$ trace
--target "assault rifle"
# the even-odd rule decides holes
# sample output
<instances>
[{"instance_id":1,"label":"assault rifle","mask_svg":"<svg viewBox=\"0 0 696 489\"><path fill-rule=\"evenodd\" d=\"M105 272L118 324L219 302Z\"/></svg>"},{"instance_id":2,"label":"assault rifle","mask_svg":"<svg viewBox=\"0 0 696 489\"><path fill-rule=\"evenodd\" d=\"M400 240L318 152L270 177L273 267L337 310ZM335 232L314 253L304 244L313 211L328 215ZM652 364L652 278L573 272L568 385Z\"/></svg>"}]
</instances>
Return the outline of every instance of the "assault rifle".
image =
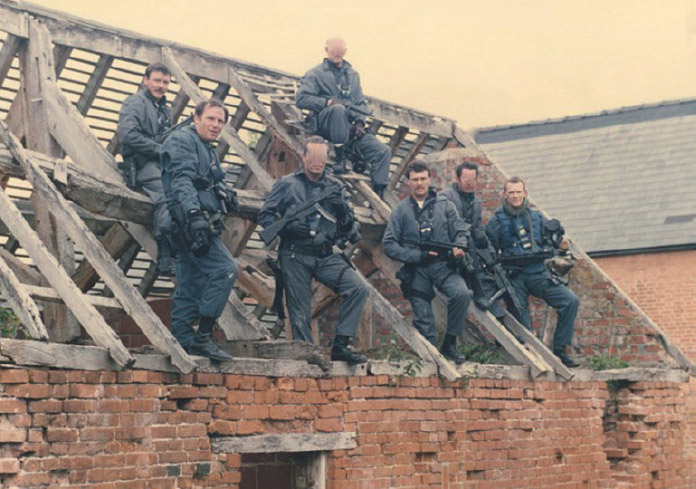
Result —
<instances>
[{"instance_id":1,"label":"assault rifle","mask_svg":"<svg viewBox=\"0 0 696 489\"><path fill-rule=\"evenodd\" d=\"M423 251L433 252L437 253L438 258L446 260L449 267L461 272L461 269L465 268L465 264L463 259L455 258L452 252L454 248L465 250L467 246L455 243L430 240L420 240L405 239L401 242L408 245L414 245Z\"/></svg>"},{"instance_id":2,"label":"assault rifle","mask_svg":"<svg viewBox=\"0 0 696 489\"><path fill-rule=\"evenodd\" d=\"M319 202L327 198L336 192L342 190L341 185L330 185L314 198L307 201L293 208L281 218L258 233L267 247L271 243L285 226L292 221L301 219L313 213L318 211L318 206Z\"/></svg>"},{"instance_id":3,"label":"assault rifle","mask_svg":"<svg viewBox=\"0 0 696 489\"><path fill-rule=\"evenodd\" d=\"M164 142L170 134L182 127L190 124L193 120L193 115L189 115L184 119L176 124L170 127L162 133L157 135L155 138L155 141L160 144Z\"/></svg>"},{"instance_id":4,"label":"assault rifle","mask_svg":"<svg viewBox=\"0 0 696 489\"><path fill-rule=\"evenodd\" d=\"M517 313L522 312L522 306L508 277L506 271L493 255L489 248L474 248L475 259L482 269L492 274L495 280L497 291L488 299L482 302L481 306L484 310L488 310L496 301L502 297L506 300L508 307L513 307ZM478 269L474 268L474 273Z\"/></svg>"}]
</instances>

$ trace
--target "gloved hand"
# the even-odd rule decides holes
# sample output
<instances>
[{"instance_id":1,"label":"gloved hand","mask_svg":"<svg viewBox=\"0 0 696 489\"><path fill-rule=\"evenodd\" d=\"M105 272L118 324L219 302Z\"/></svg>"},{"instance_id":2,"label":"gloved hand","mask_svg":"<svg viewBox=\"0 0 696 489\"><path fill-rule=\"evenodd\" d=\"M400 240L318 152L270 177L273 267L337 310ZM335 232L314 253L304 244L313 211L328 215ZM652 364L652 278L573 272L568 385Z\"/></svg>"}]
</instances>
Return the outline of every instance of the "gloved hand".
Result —
<instances>
[{"instance_id":1,"label":"gloved hand","mask_svg":"<svg viewBox=\"0 0 696 489\"><path fill-rule=\"evenodd\" d=\"M365 125L364 121L360 120L356 120L351 127L350 132L350 137L353 139L359 139L363 137L365 133Z\"/></svg>"},{"instance_id":2,"label":"gloved hand","mask_svg":"<svg viewBox=\"0 0 696 489\"><path fill-rule=\"evenodd\" d=\"M489 243L487 237L485 233L479 229L474 229L472 232L472 237L477 248L482 249L486 249Z\"/></svg>"},{"instance_id":3,"label":"gloved hand","mask_svg":"<svg viewBox=\"0 0 696 489\"><path fill-rule=\"evenodd\" d=\"M344 105L341 99L332 97L330 97L326 102L326 107L328 107L334 105Z\"/></svg>"},{"instance_id":4,"label":"gloved hand","mask_svg":"<svg viewBox=\"0 0 696 489\"><path fill-rule=\"evenodd\" d=\"M336 217L340 220L346 216L350 210L347 203L342 194L342 192L335 192L325 199L324 202L333 209L337 213Z\"/></svg>"},{"instance_id":5,"label":"gloved hand","mask_svg":"<svg viewBox=\"0 0 696 489\"><path fill-rule=\"evenodd\" d=\"M435 262L438 259L438 255L436 253L427 251L425 250L421 250L420 255L420 263L425 264L431 263ZM430 253L435 253L433 254Z\"/></svg>"},{"instance_id":6,"label":"gloved hand","mask_svg":"<svg viewBox=\"0 0 696 489\"><path fill-rule=\"evenodd\" d=\"M239 203L237 195L235 191L223 183L219 183L217 188L220 200L224 203L226 213L231 213L236 212L239 208Z\"/></svg>"},{"instance_id":7,"label":"gloved hand","mask_svg":"<svg viewBox=\"0 0 696 489\"><path fill-rule=\"evenodd\" d=\"M311 229L308 223L294 220L290 222L283 228L283 232L284 236L297 238L304 239L311 237Z\"/></svg>"},{"instance_id":8,"label":"gloved hand","mask_svg":"<svg viewBox=\"0 0 696 489\"><path fill-rule=\"evenodd\" d=\"M208 221L200 210L192 210L189 214L188 221L190 240L189 246L194 256L200 257L205 255L209 251L210 245L210 226Z\"/></svg>"}]
</instances>

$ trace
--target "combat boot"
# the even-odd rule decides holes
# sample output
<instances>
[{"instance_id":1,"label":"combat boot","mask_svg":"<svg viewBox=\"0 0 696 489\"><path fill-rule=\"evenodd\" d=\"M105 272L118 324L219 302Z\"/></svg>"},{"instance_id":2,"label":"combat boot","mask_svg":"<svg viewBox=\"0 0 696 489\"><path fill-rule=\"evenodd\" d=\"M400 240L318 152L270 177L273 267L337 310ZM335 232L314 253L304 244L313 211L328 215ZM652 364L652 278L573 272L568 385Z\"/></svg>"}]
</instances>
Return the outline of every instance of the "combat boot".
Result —
<instances>
[{"instance_id":1,"label":"combat boot","mask_svg":"<svg viewBox=\"0 0 696 489\"><path fill-rule=\"evenodd\" d=\"M189 346L188 351L191 354L203 356L216 361L224 361L231 360L233 357L221 348L214 340L212 336L213 327L215 323L215 318L203 317L201 320L198 333L193 343Z\"/></svg>"},{"instance_id":2,"label":"combat boot","mask_svg":"<svg viewBox=\"0 0 696 489\"><path fill-rule=\"evenodd\" d=\"M367 362L367 358L363 355L353 352L348 345L350 337L342 335L337 335L334 340L334 343L331 352L331 361L344 361L351 365L360 364Z\"/></svg>"},{"instance_id":3,"label":"combat boot","mask_svg":"<svg viewBox=\"0 0 696 489\"><path fill-rule=\"evenodd\" d=\"M156 239L157 247L157 260L156 271L159 277L174 277L176 274L176 270L173 257L171 255L169 244L165 238Z\"/></svg>"},{"instance_id":4,"label":"combat boot","mask_svg":"<svg viewBox=\"0 0 696 489\"><path fill-rule=\"evenodd\" d=\"M336 145L335 148L335 161L332 168L333 175L341 175L347 173L346 164L346 158L344 148L344 146L340 146Z\"/></svg>"},{"instance_id":5,"label":"combat boot","mask_svg":"<svg viewBox=\"0 0 696 489\"><path fill-rule=\"evenodd\" d=\"M466 357L459 352L456 345L457 337L454 335L447 334L440 349L440 353L446 358L451 361L455 362L457 364L461 364L466 361Z\"/></svg>"},{"instance_id":6,"label":"combat boot","mask_svg":"<svg viewBox=\"0 0 696 489\"><path fill-rule=\"evenodd\" d=\"M554 346L553 351L554 355L558 357L565 366L571 368L575 368L580 366L580 364L567 355L565 346Z\"/></svg>"}]
</instances>

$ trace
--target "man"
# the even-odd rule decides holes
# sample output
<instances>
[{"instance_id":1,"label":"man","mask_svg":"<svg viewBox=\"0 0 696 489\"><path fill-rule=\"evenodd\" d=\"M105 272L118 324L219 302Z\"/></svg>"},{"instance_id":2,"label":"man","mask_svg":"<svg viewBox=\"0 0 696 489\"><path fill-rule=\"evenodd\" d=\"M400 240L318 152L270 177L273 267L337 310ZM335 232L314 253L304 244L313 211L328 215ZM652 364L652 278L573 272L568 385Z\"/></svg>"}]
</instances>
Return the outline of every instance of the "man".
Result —
<instances>
[{"instance_id":1,"label":"man","mask_svg":"<svg viewBox=\"0 0 696 489\"><path fill-rule=\"evenodd\" d=\"M391 214L382 242L385 253L392 259L405 263L398 276L402 281L402 290L411 303L414 327L433 344L437 345L437 332L431 302L434 297L434 287L440 290L447 298L447 328L445 338L440 350L445 357L459 364L465 362L465 357L459 353L456 346L457 338L461 333L470 301L470 292L461 276L447 261L434 252L421 250L416 243L426 240L453 243L457 245L452 251L452 258L459 260L463 259L469 236L466 224L458 216L454 204L444 197L438 196L432 187L429 168L421 162L412 162L407 169L408 183L411 195L399 203Z\"/></svg>"},{"instance_id":2,"label":"man","mask_svg":"<svg viewBox=\"0 0 696 489\"><path fill-rule=\"evenodd\" d=\"M238 274L237 264L218 236L222 229L221 213L235 211L238 207L236 196L224 183L225 175L220 166L216 148L210 144L218 137L230 114L219 100L212 99L198 104L194 111L193 124L176 131L163 143L161 157L163 173L162 179L167 201L177 229L175 235L182 238L176 250L177 286L172 303L171 318L171 331L187 352L220 361L233 358L215 343L212 337L213 327L220 316L232 290ZM200 318L198 334L193 331L192 324Z\"/></svg>"},{"instance_id":3,"label":"man","mask_svg":"<svg viewBox=\"0 0 696 489\"><path fill-rule=\"evenodd\" d=\"M528 294L541 298L558 312L558 321L553 340L553 351L567 367L576 367L580 365L567 355L566 348L572 343L574 322L579 306L579 298L565 286L554 279L545 265L544 251L551 251L554 245L548 238L546 220L540 212L530 208L524 181L518 177L511 177L504 184L504 203L502 208L498 209L487 225L486 232L492 245L500 254L502 260L522 308L515 316L526 328L531 329L531 319L528 307Z\"/></svg>"},{"instance_id":4,"label":"man","mask_svg":"<svg viewBox=\"0 0 696 489\"><path fill-rule=\"evenodd\" d=\"M467 271L464 277L467 284L472 291L475 303L482 309L490 309L493 315L501 322L505 315L505 311L499 302L489 305L488 300L496 291L495 281L483 268L480 256L475 256L476 252L473 247L491 252L484 255L495 257L495 251L491 248L486 236L482 223L482 203L475 193L479 168L477 164L470 162L463 162L455 168L456 179L450 188L443 190L440 194L454 203L459 216L469 225L472 239L470 254L473 263L477 265L475 270Z\"/></svg>"},{"instance_id":5,"label":"man","mask_svg":"<svg viewBox=\"0 0 696 489\"><path fill-rule=\"evenodd\" d=\"M286 301L294 339L313 343L310 325L311 315L311 284L313 278L335 291L342 299L331 355L331 360L357 364L366 362L366 357L355 353L348 347L349 339L355 335L362 311L369 292L348 260L342 255L333 251L334 244L348 240L355 242L359 239L354 213L349 203L344 185L339 180L326 175L325 168L328 157L328 147L326 141L319 136L312 136L304 142L302 168L276 182L268 195L261 211L258 215L258 223L265 228L289 212L332 187L336 190L317 204L316 211L305 217L289 221L280 234L279 261L286 289Z\"/></svg>"},{"instance_id":6,"label":"man","mask_svg":"<svg viewBox=\"0 0 696 489\"><path fill-rule=\"evenodd\" d=\"M317 124L317 133L335 145L336 159L333 169L335 175L345 173L346 148L350 142L364 158L365 163L370 166L370 174L374 191L381 199L388 183L391 152L388 146L381 142L372 134L365 132L365 116L355 110L367 113L367 103L362 91L359 75L344 58L347 50L345 42L339 36L327 40L325 46L326 57L323 62L308 71L302 79L296 95L297 106L312 112Z\"/></svg>"},{"instance_id":7,"label":"man","mask_svg":"<svg viewBox=\"0 0 696 489\"><path fill-rule=\"evenodd\" d=\"M172 114L166 99L166 94L171 78L170 70L160 62L147 66L143 79L143 88L125 100L120 110L117 134L124 161L124 176L128 185L135 188L143 188L153 202L153 233L157 243L157 271L160 276L174 277L175 270L167 237L171 226L171 220L164 197L161 178L161 169L159 156L161 145L161 136L171 125Z\"/></svg>"}]
</instances>

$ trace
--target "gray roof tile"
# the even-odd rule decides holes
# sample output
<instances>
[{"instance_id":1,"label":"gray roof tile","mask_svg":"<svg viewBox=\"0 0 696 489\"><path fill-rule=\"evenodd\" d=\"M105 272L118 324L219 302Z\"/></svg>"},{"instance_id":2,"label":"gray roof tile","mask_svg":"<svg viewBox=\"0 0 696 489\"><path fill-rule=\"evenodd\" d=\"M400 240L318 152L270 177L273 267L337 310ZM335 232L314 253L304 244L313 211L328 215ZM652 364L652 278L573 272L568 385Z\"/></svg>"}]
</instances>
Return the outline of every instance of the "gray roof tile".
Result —
<instances>
[{"instance_id":1,"label":"gray roof tile","mask_svg":"<svg viewBox=\"0 0 696 489\"><path fill-rule=\"evenodd\" d=\"M576 241L588 252L624 251L647 248L696 245L696 218L689 220L687 215L696 213L696 193L692 190L696 181L696 99L609 111L594 115L573 117L539 123L482 129L476 133L476 139L484 151L510 175L518 175L527 181L529 191L535 202L551 215L560 219Z\"/></svg>"}]
</instances>

